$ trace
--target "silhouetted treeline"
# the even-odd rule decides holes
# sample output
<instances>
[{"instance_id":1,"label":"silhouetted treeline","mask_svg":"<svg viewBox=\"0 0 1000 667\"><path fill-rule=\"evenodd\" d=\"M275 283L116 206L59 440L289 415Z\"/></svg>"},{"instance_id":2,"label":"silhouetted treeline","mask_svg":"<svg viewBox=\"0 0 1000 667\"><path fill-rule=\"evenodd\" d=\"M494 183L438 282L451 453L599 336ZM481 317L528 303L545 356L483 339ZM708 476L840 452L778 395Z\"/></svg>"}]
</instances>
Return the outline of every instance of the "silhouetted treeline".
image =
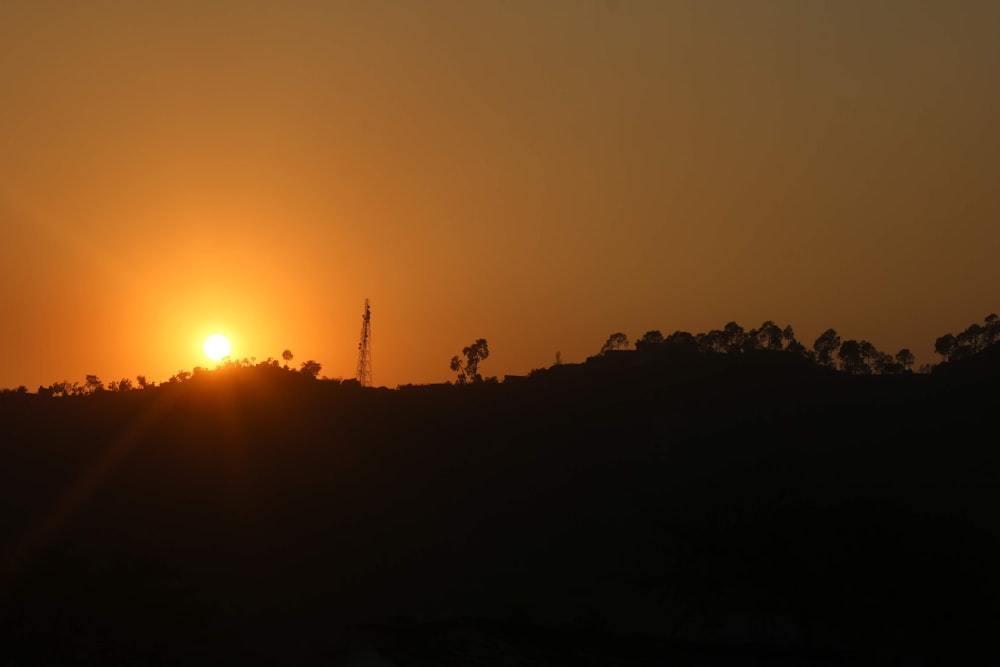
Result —
<instances>
[{"instance_id":1,"label":"silhouetted treeline","mask_svg":"<svg viewBox=\"0 0 1000 667\"><path fill-rule=\"evenodd\" d=\"M635 351L651 355L662 353L667 348L674 352L735 355L765 351L782 352L804 358L814 363L855 375L871 374L890 375L911 372L916 356L906 347L893 355L880 351L868 340L842 339L835 329L828 329L815 340L811 349L798 341L791 326L780 327L772 321L765 321L760 327L747 330L735 322L729 322L723 328L695 334L680 329L666 336L658 330L648 331L635 341ZM616 331L601 348L601 355L627 350L629 344L627 335Z\"/></svg>"},{"instance_id":2,"label":"silhouetted treeline","mask_svg":"<svg viewBox=\"0 0 1000 667\"><path fill-rule=\"evenodd\" d=\"M810 349L798 341L791 325L781 327L769 319L758 327L747 330L735 322L729 322L723 328L695 334L680 329L666 336L658 330L649 330L635 341L635 351L649 355L668 353L739 355L764 351L783 352L803 358L822 366L833 368L852 375L894 375L912 372L916 355L908 348L902 348L893 355L880 350L867 340L843 339L833 327L826 330L814 341ZM957 336L948 333L935 341L935 351L943 356L946 361L958 360L979 353L1000 340L1000 318L995 314L989 314L982 324L973 324ZM629 338L624 332L612 333L599 351L601 355L629 350ZM933 371L933 365L925 364L920 371L927 372Z\"/></svg>"},{"instance_id":3,"label":"silhouetted treeline","mask_svg":"<svg viewBox=\"0 0 1000 667\"><path fill-rule=\"evenodd\" d=\"M781 327L769 319L756 328L746 329L736 322L729 322L723 328L695 334L680 329L665 336L658 330L647 331L635 341L634 351L647 356L706 354L735 355L762 352L782 352L852 375L895 375L914 372L915 355L908 347L891 354L880 350L867 340L843 339L834 328L828 329L818 336L810 348L798 341L791 325ZM958 335L946 334L936 339L934 349L946 362L962 360L978 353L1000 341L1000 317L990 313L981 324L975 322ZM105 391L118 392L157 387L143 375L104 383L97 375L87 375L83 383L68 380L39 386L36 393L45 396L81 396ZM450 361L450 369L457 373L455 384L470 384L499 381L496 377L483 378L478 371L479 364L490 355L486 339L478 339L463 349L464 360L457 355ZM315 360L303 361L297 370L288 366L293 357L291 350L283 350L284 365L272 358L259 362L254 359L226 359L216 370L253 369L268 372L276 370L291 371L316 379L323 366ZM600 350L599 356L628 351L630 346L628 335L622 332L612 333ZM179 384L209 370L197 367L191 371L180 370L163 384ZM14 389L3 389L2 393L28 393L28 388L21 386ZM924 364L919 370L924 373L932 372L936 365ZM558 352L556 366L563 365Z\"/></svg>"},{"instance_id":4,"label":"silhouetted treeline","mask_svg":"<svg viewBox=\"0 0 1000 667\"><path fill-rule=\"evenodd\" d=\"M196 367L191 371L180 370L162 385L172 386L181 384L213 374L222 375L240 372L247 374L268 375L286 375L293 372L298 378L317 379L322 368L320 363L311 359L301 363L297 370L287 366L293 355L286 349L283 354L286 363L282 365L272 357L260 362L248 359L226 359L214 369ZM84 383L69 381L57 382L47 386L39 386L37 394L48 397L75 396L82 396L105 392L121 392L156 388L156 382L147 380L146 375L138 375L133 383L129 377L105 383L96 375L90 374L85 377ZM27 388L21 387L16 390L17 393L27 393Z\"/></svg>"},{"instance_id":5,"label":"silhouetted treeline","mask_svg":"<svg viewBox=\"0 0 1000 667\"><path fill-rule=\"evenodd\" d=\"M935 352L943 356L946 361L954 361L965 359L986 349L1000 341L1000 318L997 314L993 313L984 318L983 324L974 323L957 335L948 333L935 340Z\"/></svg>"}]
</instances>

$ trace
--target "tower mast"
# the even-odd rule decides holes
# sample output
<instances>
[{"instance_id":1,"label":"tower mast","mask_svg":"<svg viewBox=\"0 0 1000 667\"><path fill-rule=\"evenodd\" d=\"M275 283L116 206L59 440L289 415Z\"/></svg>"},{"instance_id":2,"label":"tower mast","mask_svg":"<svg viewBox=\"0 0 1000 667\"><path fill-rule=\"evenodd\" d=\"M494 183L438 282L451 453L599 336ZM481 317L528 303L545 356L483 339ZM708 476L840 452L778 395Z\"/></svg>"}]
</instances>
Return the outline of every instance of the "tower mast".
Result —
<instances>
[{"instance_id":1,"label":"tower mast","mask_svg":"<svg viewBox=\"0 0 1000 667\"><path fill-rule=\"evenodd\" d=\"M361 386L367 387L371 387L373 382L372 377L372 370L371 347L370 341L371 337L370 319L371 319L369 299L366 299L364 309L362 326L359 345L359 352L357 370L357 380Z\"/></svg>"}]
</instances>

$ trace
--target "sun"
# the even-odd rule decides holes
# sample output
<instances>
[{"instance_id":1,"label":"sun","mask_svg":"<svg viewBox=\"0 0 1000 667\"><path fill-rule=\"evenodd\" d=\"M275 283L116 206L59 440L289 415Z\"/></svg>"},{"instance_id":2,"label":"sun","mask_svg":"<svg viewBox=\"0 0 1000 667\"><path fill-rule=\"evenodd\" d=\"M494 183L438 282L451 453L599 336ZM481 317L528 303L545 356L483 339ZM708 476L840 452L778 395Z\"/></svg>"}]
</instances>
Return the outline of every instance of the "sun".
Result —
<instances>
[{"instance_id":1,"label":"sun","mask_svg":"<svg viewBox=\"0 0 1000 667\"><path fill-rule=\"evenodd\" d=\"M206 339L203 346L203 349L206 356L214 361L219 361L229 355L231 351L231 344L227 337L221 334L213 334Z\"/></svg>"}]
</instances>

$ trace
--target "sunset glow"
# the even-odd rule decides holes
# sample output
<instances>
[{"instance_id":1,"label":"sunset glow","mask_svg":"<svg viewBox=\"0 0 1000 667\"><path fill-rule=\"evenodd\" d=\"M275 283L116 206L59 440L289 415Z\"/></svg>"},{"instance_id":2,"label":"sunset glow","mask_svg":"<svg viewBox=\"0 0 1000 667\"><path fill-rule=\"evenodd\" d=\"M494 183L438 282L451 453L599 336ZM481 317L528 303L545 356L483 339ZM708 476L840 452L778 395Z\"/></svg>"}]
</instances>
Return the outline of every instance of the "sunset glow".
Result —
<instances>
[{"instance_id":1,"label":"sunset glow","mask_svg":"<svg viewBox=\"0 0 1000 667\"><path fill-rule=\"evenodd\" d=\"M829 327L887 350L911 347L919 363L936 361L934 339L1000 308L993 251L1000 246L998 189L1000 2L684 2L672 0L348 2L86 3L0 2L0 261L13 278L0 285L0 311L12 325L0 332L0 386L37 386L65 378L146 376L161 381L204 360L199 346L216 322L240 332L237 356L264 360L290 348L298 358L319 360L331 378L356 375L361 309L370 297L378 384L437 383L452 378L448 359L482 336L493 352L483 371L501 376L593 356L613 331L637 338L648 330L705 332L734 321L751 328L769 319L792 326L807 346Z\"/></svg>"},{"instance_id":2,"label":"sunset glow","mask_svg":"<svg viewBox=\"0 0 1000 667\"><path fill-rule=\"evenodd\" d=\"M1000 634L1000 450L993 443L1000 390L1000 0L95 0L0 0L0 586L0 665L227 664L229 655L263 664L647 664L983 664Z\"/></svg>"},{"instance_id":3,"label":"sunset glow","mask_svg":"<svg viewBox=\"0 0 1000 667\"><path fill-rule=\"evenodd\" d=\"M219 361L228 356L231 352L231 345L229 339L225 336L221 334L213 334L206 339L203 346L203 349L206 356L214 361Z\"/></svg>"}]
</instances>

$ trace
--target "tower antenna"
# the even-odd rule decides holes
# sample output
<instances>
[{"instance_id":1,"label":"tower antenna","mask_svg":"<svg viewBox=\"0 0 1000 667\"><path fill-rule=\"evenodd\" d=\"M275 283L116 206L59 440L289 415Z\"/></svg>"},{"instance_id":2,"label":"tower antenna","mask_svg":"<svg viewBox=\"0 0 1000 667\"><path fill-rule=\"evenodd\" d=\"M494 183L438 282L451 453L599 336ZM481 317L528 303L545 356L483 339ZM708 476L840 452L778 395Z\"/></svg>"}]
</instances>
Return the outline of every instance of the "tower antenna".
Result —
<instances>
[{"instance_id":1,"label":"tower antenna","mask_svg":"<svg viewBox=\"0 0 1000 667\"><path fill-rule=\"evenodd\" d=\"M366 299L362 318L363 322L360 336L358 361L357 370L357 381L364 387L371 387L373 382L372 377L371 340L371 328L370 321L371 319L369 299Z\"/></svg>"}]
</instances>

